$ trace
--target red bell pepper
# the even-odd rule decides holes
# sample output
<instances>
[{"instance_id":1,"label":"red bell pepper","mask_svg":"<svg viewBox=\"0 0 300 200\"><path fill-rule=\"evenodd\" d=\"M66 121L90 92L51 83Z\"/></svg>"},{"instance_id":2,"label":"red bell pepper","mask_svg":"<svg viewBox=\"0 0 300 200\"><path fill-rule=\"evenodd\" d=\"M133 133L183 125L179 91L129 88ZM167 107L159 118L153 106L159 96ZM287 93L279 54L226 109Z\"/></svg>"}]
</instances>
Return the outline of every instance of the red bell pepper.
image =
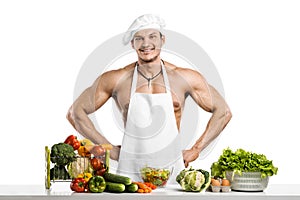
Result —
<instances>
[{"instance_id":1,"label":"red bell pepper","mask_svg":"<svg viewBox=\"0 0 300 200\"><path fill-rule=\"evenodd\" d=\"M70 185L71 190L77 192L85 192L87 187L87 181L83 178L76 178L74 179L73 179Z\"/></svg>"},{"instance_id":2,"label":"red bell pepper","mask_svg":"<svg viewBox=\"0 0 300 200\"><path fill-rule=\"evenodd\" d=\"M74 150L77 150L80 146L80 142L78 141L76 136L72 135L71 135L69 136L68 136L64 142L64 143L68 144L72 146Z\"/></svg>"}]
</instances>

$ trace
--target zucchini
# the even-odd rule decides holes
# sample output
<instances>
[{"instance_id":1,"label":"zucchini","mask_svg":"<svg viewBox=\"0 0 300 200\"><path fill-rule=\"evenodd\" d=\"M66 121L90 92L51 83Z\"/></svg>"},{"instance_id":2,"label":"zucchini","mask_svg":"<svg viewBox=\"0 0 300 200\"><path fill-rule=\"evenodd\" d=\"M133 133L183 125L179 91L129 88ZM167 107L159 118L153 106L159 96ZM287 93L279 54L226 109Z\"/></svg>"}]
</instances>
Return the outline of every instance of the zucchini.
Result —
<instances>
[{"instance_id":1,"label":"zucchini","mask_svg":"<svg viewBox=\"0 0 300 200\"><path fill-rule=\"evenodd\" d=\"M132 180L128 177L115 174L109 173L105 173L103 176L106 181L116 183L121 183L125 185L130 185L132 182Z\"/></svg>"},{"instance_id":2,"label":"zucchini","mask_svg":"<svg viewBox=\"0 0 300 200\"><path fill-rule=\"evenodd\" d=\"M120 193L124 192L125 190L125 185L121 183L107 182L106 181L106 186L105 191L109 192Z\"/></svg>"},{"instance_id":3,"label":"zucchini","mask_svg":"<svg viewBox=\"0 0 300 200\"><path fill-rule=\"evenodd\" d=\"M126 186L126 191L132 193L137 192L138 188L138 185L135 183L131 183L130 185Z\"/></svg>"}]
</instances>

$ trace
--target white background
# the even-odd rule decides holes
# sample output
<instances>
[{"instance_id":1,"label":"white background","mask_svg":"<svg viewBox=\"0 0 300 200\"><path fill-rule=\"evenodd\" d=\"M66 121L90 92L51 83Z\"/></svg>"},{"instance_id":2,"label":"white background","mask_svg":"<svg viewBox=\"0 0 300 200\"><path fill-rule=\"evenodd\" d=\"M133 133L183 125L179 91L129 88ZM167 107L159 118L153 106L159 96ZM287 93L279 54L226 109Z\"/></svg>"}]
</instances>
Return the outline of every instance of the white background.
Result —
<instances>
[{"instance_id":1,"label":"white background","mask_svg":"<svg viewBox=\"0 0 300 200\"><path fill-rule=\"evenodd\" d=\"M178 32L193 40L203 48L214 62L222 79L225 91L225 97L233 113L233 118L222 134L213 150L206 158L195 161L192 165L208 170L211 163L216 161L224 148L229 147L233 149L242 148L267 155L279 169L278 174L270 179L270 184L285 183L299 183L299 150L298 145L300 100L299 89L300 80L298 70L300 63L299 59L300 47L299 6L297 1L265 1L261 0L243 1L155 1L75 1L12 1L0 2L0 88L1 96L0 105L1 141L0 150L1 160L0 171L1 175L0 184L44 184L44 147L64 140L66 136L76 133L66 119L66 113L73 100L74 84L83 63L90 53L103 42L120 33L124 32L135 18L146 13L158 14L165 19L168 29Z\"/></svg>"}]
</instances>

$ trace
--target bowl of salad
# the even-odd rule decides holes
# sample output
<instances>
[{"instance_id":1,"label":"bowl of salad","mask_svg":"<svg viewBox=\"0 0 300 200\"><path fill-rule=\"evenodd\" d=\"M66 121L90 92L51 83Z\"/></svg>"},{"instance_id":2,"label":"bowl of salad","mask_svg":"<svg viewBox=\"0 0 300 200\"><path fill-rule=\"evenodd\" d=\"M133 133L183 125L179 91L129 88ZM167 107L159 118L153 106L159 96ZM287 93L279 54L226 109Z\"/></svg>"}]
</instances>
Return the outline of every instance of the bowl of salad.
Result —
<instances>
[{"instance_id":1,"label":"bowl of salad","mask_svg":"<svg viewBox=\"0 0 300 200\"><path fill-rule=\"evenodd\" d=\"M167 167L161 168L145 166L140 168L140 173L141 177L144 182L148 182L153 184L157 186L158 187L164 187L172 174L173 170L173 167Z\"/></svg>"}]
</instances>

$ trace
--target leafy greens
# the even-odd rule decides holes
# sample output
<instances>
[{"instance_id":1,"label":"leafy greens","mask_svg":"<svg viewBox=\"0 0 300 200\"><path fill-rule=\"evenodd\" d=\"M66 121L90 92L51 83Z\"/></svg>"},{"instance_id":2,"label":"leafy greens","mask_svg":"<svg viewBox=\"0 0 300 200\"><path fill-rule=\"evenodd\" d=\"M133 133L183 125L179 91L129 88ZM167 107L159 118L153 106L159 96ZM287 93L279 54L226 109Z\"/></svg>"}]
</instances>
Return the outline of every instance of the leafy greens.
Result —
<instances>
[{"instance_id":1,"label":"leafy greens","mask_svg":"<svg viewBox=\"0 0 300 200\"><path fill-rule=\"evenodd\" d=\"M274 166L272 161L267 159L265 155L249 152L242 149L237 149L234 153L230 148L226 148L220 156L217 162L214 162L211 167L211 175L214 176L224 178L226 177L225 173L227 172L225 171L232 171L241 175L243 171L244 172L261 172L261 178L264 178L268 176L276 175L278 170L278 168Z\"/></svg>"}]
</instances>

